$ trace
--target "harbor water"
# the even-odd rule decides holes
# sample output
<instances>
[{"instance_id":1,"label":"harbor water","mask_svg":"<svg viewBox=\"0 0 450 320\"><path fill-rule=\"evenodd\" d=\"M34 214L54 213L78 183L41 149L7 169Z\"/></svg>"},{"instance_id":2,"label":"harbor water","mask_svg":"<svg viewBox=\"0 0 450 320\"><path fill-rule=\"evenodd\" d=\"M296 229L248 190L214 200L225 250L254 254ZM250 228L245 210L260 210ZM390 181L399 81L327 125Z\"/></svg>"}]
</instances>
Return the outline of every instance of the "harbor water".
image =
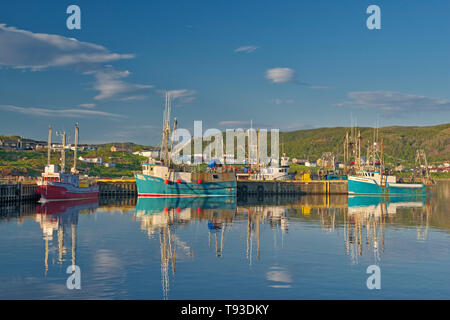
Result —
<instances>
[{"instance_id":1,"label":"harbor water","mask_svg":"<svg viewBox=\"0 0 450 320\"><path fill-rule=\"evenodd\" d=\"M276 299L450 299L450 181L440 181L427 196L385 198L341 195L319 195L280 197L251 196L177 199L144 199L126 198L95 201L49 203L44 205L31 202L16 203L0 207L0 299ZM368 289L368 279L373 273L367 271L370 266L378 266L380 288ZM79 288L69 289L68 279L72 274L72 265L78 266Z\"/></svg>"}]
</instances>

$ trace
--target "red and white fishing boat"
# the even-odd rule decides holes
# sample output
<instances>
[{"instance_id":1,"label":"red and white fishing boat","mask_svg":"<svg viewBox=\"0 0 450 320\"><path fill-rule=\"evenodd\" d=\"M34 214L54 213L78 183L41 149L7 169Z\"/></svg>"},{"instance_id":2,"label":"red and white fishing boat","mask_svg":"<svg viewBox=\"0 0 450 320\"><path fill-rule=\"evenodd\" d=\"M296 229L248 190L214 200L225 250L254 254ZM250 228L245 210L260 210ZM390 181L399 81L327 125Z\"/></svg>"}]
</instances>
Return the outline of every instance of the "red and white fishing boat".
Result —
<instances>
[{"instance_id":1,"label":"red and white fishing boat","mask_svg":"<svg viewBox=\"0 0 450 320\"><path fill-rule=\"evenodd\" d=\"M66 136L65 132L56 135L62 136L61 157L61 169L58 165L50 164L51 140L51 129L49 126L48 155L48 163L45 168L45 170L38 182L38 192L41 196L41 201L56 201L71 200L94 199L98 199L98 187L96 184L84 183L80 183L77 168L76 170L78 135L78 125L75 125L75 132L74 166L72 168L70 173L65 173L65 158Z\"/></svg>"}]
</instances>

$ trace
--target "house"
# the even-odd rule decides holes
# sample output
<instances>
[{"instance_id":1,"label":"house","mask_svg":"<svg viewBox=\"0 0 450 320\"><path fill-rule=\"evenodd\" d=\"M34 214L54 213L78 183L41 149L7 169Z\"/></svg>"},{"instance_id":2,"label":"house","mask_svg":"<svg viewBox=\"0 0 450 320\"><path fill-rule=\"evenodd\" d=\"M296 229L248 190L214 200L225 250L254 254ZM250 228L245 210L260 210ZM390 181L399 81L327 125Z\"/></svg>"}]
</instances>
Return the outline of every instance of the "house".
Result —
<instances>
[{"instance_id":1,"label":"house","mask_svg":"<svg viewBox=\"0 0 450 320\"><path fill-rule=\"evenodd\" d=\"M85 151L96 151L99 149L96 146L84 144L80 144L82 145L79 145L80 150Z\"/></svg>"},{"instance_id":2,"label":"house","mask_svg":"<svg viewBox=\"0 0 450 320\"><path fill-rule=\"evenodd\" d=\"M293 158L292 161L293 164L303 165L309 160L305 159Z\"/></svg>"},{"instance_id":3,"label":"house","mask_svg":"<svg viewBox=\"0 0 450 320\"><path fill-rule=\"evenodd\" d=\"M47 150L48 143L45 141L36 141L35 150L45 150L43 149Z\"/></svg>"},{"instance_id":4,"label":"house","mask_svg":"<svg viewBox=\"0 0 450 320\"><path fill-rule=\"evenodd\" d=\"M19 146L18 145L18 149L25 150L32 150L36 148L37 142L31 139L28 139L20 138L18 142Z\"/></svg>"},{"instance_id":5,"label":"house","mask_svg":"<svg viewBox=\"0 0 450 320\"><path fill-rule=\"evenodd\" d=\"M19 148L19 144L17 140L0 140L0 146L5 149L17 149Z\"/></svg>"},{"instance_id":6,"label":"house","mask_svg":"<svg viewBox=\"0 0 450 320\"><path fill-rule=\"evenodd\" d=\"M110 152L131 152L131 149L127 147L112 146L110 150L112 151Z\"/></svg>"},{"instance_id":7,"label":"house","mask_svg":"<svg viewBox=\"0 0 450 320\"><path fill-rule=\"evenodd\" d=\"M317 163L312 161L306 161L305 164L305 166L310 167L317 167Z\"/></svg>"},{"instance_id":8,"label":"house","mask_svg":"<svg viewBox=\"0 0 450 320\"><path fill-rule=\"evenodd\" d=\"M101 165L103 164L103 159L100 157L90 157L84 156L86 157L80 156L78 159L83 162L86 163L96 164Z\"/></svg>"},{"instance_id":9,"label":"house","mask_svg":"<svg viewBox=\"0 0 450 320\"><path fill-rule=\"evenodd\" d=\"M141 150L143 151L139 151L133 152L134 155L138 155L146 157L159 158L160 156L160 151L156 150L157 151L153 151Z\"/></svg>"}]
</instances>

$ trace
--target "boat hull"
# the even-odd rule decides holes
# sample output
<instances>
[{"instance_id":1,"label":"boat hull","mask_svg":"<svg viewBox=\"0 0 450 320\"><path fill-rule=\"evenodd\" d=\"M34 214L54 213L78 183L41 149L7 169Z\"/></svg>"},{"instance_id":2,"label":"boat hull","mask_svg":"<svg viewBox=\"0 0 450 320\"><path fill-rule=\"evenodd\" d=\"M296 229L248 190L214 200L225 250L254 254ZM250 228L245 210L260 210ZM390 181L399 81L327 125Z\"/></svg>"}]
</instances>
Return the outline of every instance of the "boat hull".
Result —
<instances>
[{"instance_id":1,"label":"boat hull","mask_svg":"<svg viewBox=\"0 0 450 320\"><path fill-rule=\"evenodd\" d=\"M98 186L86 187L76 187L69 185L60 184L54 183L56 184L43 184L38 186L37 191L41 196L41 201L56 201L73 200L96 199L98 198Z\"/></svg>"},{"instance_id":2,"label":"boat hull","mask_svg":"<svg viewBox=\"0 0 450 320\"><path fill-rule=\"evenodd\" d=\"M181 182L179 183L171 181L169 182L159 178L142 174L138 174L136 177L136 182L138 194L139 197L193 197L216 196L236 196L237 184L236 180L228 181L206 182L199 183L191 182Z\"/></svg>"},{"instance_id":3,"label":"boat hull","mask_svg":"<svg viewBox=\"0 0 450 320\"><path fill-rule=\"evenodd\" d=\"M426 186L422 184L393 183L387 183L386 186L380 186L375 180L349 176L348 179L348 193L351 194L376 195L422 195L426 193Z\"/></svg>"}]
</instances>

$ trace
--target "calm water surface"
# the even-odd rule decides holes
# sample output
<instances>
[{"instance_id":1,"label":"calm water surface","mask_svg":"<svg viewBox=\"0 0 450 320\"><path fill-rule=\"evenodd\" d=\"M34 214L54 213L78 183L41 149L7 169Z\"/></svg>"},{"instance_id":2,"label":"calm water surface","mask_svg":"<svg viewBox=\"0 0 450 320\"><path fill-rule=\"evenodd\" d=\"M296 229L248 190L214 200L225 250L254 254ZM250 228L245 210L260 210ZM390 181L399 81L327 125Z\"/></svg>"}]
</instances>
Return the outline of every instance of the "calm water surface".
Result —
<instances>
[{"instance_id":1,"label":"calm water surface","mask_svg":"<svg viewBox=\"0 0 450 320\"><path fill-rule=\"evenodd\" d=\"M215 199L189 199L185 200L143 199L103 200L99 203L55 203L47 205L25 204L20 207L0 207L0 299L419 299L450 299L450 182L440 182L433 193L425 198L400 198L382 199L370 197L342 197L252 198L223 201ZM79 265L81 272L81 290L70 290L66 288L67 268L73 264ZM366 283L368 276L366 270L369 265L378 265L381 270L381 290L368 290Z\"/></svg>"}]
</instances>

